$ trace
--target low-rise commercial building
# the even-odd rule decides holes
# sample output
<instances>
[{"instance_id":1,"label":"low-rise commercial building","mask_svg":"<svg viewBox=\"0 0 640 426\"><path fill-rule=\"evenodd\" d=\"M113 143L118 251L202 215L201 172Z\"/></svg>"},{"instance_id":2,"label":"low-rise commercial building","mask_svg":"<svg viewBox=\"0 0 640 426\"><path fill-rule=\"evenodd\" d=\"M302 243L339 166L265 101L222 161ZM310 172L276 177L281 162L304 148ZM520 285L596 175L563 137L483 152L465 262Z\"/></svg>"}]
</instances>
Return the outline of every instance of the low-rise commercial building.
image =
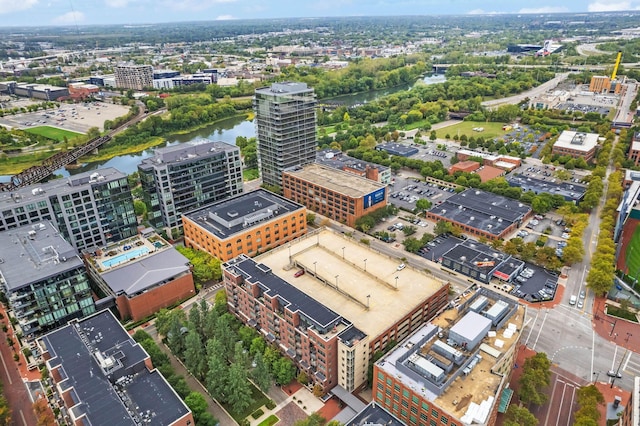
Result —
<instances>
[{"instance_id":1,"label":"low-rise commercial building","mask_svg":"<svg viewBox=\"0 0 640 426\"><path fill-rule=\"evenodd\" d=\"M149 355L125 330L110 311L106 310L81 320L75 320L63 327L44 336L38 340L41 353L54 384L53 388L62 403L61 411L66 423L76 426L87 425L114 425L133 426L147 424L162 426L188 426L194 424L193 414L167 382L160 372L154 369Z\"/></svg>"},{"instance_id":2,"label":"low-rise commercial building","mask_svg":"<svg viewBox=\"0 0 640 426\"><path fill-rule=\"evenodd\" d=\"M417 148L410 146L406 144L394 143L384 143L376 145L375 149L379 151L384 151L391 155L406 157L409 157L413 155L418 154L419 150Z\"/></svg>"},{"instance_id":3,"label":"low-rise commercial building","mask_svg":"<svg viewBox=\"0 0 640 426\"><path fill-rule=\"evenodd\" d=\"M18 322L18 326L25 337L30 340L48 331L67 323L70 319L87 316L95 312L95 307L85 268L75 249L62 237L50 222L42 222L28 225L0 233L0 285Z\"/></svg>"},{"instance_id":4,"label":"low-rise commercial building","mask_svg":"<svg viewBox=\"0 0 640 426\"><path fill-rule=\"evenodd\" d=\"M304 205L311 210L354 228L357 219L371 212L387 205L387 194L385 185L355 175L351 173L338 170L318 164L311 164L306 166L290 168L283 172L282 181L283 192L285 197Z\"/></svg>"},{"instance_id":5,"label":"low-rise commercial building","mask_svg":"<svg viewBox=\"0 0 640 426\"><path fill-rule=\"evenodd\" d=\"M554 144L552 150L552 154L556 154L562 156L570 156L576 158L582 158L587 162L594 158L598 142L599 135L595 133L588 133L565 130L560 135Z\"/></svg>"},{"instance_id":6,"label":"low-rise commercial building","mask_svg":"<svg viewBox=\"0 0 640 426\"><path fill-rule=\"evenodd\" d=\"M515 362L526 309L510 299L486 289L481 289L466 296L462 296L458 305L444 312L403 341L374 364L373 400L408 425L495 425L498 412L504 413L509 404L512 391L507 387Z\"/></svg>"},{"instance_id":7,"label":"low-rise commercial building","mask_svg":"<svg viewBox=\"0 0 640 426\"><path fill-rule=\"evenodd\" d=\"M182 216L185 242L185 246L202 250L223 261L231 260L241 254L252 256L270 249L277 247L303 235L307 232L306 207L263 189L258 190L188 212Z\"/></svg>"},{"instance_id":8,"label":"low-rise commercial building","mask_svg":"<svg viewBox=\"0 0 640 426\"><path fill-rule=\"evenodd\" d=\"M84 252L85 261L95 292L99 298L96 302L99 308L107 308L116 307L121 319L141 320L164 308L170 307L194 295L195 290L192 272L188 259L181 254L167 242L149 228L137 236L103 248Z\"/></svg>"},{"instance_id":9,"label":"low-rise commercial building","mask_svg":"<svg viewBox=\"0 0 640 426\"><path fill-rule=\"evenodd\" d=\"M421 271L406 266L370 248L328 229L322 229L268 252L253 260L243 255L222 265L229 309L247 325L254 327L274 343L317 383L327 391L335 387L350 392L362 386L366 381L368 363L374 353L403 338L426 322L447 304L448 284L437 280Z\"/></svg>"},{"instance_id":10,"label":"low-rise commercial building","mask_svg":"<svg viewBox=\"0 0 640 426\"><path fill-rule=\"evenodd\" d=\"M222 142L207 142L194 144L182 144L155 150L154 156L143 160L138 166L149 223L156 229L165 227L169 231L182 225L182 214L212 203L229 198L242 193L243 189L242 174L242 166L239 147Z\"/></svg>"},{"instance_id":11,"label":"low-rise commercial building","mask_svg":"<svg viewBox=\"0 0 640 426\"><path fill-rule=\"evenodd\" d=\"M483 236L489 239L501 239L522 225L523 221L532 215L531 207L518 201L494 194L474 189L469 189L452 196L445 201L433 207L426 213L426 217L435 221L447 221L459 227L463 232L474 235Z\"/></svg>"},{"instance_id":12,"label":"low-rise commercial building","mask_svg":"<svg viewBox=\"0 0 640 426\"><path fill-rule=\"evenodd\" d=\"M484 152L469 150L465 149L461 149L456 152L456 157L462 162L469 160L469 158L477 158L482 160L482 165L495 167L506 171L510 171L520 166L521 162L521 158L506 155L496 154L492 154Z\"/></svg>"},{"instance_id":13,"label":"low-rise commercial building","mask_svg":"<svg viewBox=\"0 0 640 426\"><path fill-rule=\"evenodd\" d=\"M49 101L54 101L60 98L68 96L69 92L68 88L42 84L17 82L13 81L8 81L4 82L0 82L0 93Z\"/></svg>"},{"instance_id":14,"label":"low-rise commercial building","mask_svg":"<svg viewBox=\"0 0 640 426\"><path fill-rule=\"evenodd\" d=\"M82 173L65 178L18 188L12 192L0 192L0 231L43 221L52 221L64 238L80 251L88 247L101 246L133 236L137 234L137 219L134 211L132 195L126 175L113 168L105 168Z\"/></svg>"},{"instance_id":15,"label":"low-rise commercial building","mask_svg":"<svg viewBox=\"0 0 640 426\"><path fill-rule=\"evenodd\" d=\"M317 152L316 159L316 163L340 170L346 171L371 180L387 185L391 183L391 171L389 167L384 166L351 157L336 149L326 149Z\"/></svg>"},{"instance_id":16,"label":"low-rise commercial building","mask_svg":"<svg viewBox=\"0 0 640 426\"><path fill-rule=\"evenodd\" d=\"M522 174L511 174L506 179L510 186L519 187L525 192L530 191L536 194L545 193L562 196L564 200L576 203L581 201L586 193L586 187L575 183L561 181L555 182L555 179L551 180L544 180L532 177L525 176Z\"/></svg>"}]
</instances>

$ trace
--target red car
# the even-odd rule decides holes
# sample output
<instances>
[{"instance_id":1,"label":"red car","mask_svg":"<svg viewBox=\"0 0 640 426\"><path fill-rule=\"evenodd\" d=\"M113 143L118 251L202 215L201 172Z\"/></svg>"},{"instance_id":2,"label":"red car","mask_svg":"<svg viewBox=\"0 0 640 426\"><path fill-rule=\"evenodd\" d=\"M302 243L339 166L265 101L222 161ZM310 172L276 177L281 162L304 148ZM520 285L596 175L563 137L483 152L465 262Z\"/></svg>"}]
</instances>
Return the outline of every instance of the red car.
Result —
<instances>
[{"instance_id":1,"label":"red car","mask_svg":"<svg viewBox=\"0 0 640 426\"><path fill-rule=\"evenodd\" d=\"M301 276L304 275L305 271L306 270L302 269L298 271L294 274L294 278L295 276L296 278Z\"/></svg>"}]
</instances>

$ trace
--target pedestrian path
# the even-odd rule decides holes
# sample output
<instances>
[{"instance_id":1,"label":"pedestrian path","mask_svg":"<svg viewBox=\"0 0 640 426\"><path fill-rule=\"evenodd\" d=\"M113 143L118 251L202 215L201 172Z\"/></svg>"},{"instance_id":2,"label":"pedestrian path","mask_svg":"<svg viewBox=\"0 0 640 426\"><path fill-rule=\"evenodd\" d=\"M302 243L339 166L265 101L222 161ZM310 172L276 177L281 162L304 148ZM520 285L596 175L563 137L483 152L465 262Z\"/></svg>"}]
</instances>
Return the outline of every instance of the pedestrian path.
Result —
<instances>
[{"instance_id":1,"label":"pedestrian path","mask_svg":"<svg viewBox=\"0 0 640 426\"><path fill-rule=\"evenodd\" d=\"M299 408L308 416L323 408L324 404L305 387L300 385L294 386L286 386L280 391L285 393L286 397L280 400L273 409L267 409L266 407L262 407L264 414L256 419L250 418L250 426L256 426L273 414L276 414L291 403L293 403Z\"/></svg>"}]
</instances>

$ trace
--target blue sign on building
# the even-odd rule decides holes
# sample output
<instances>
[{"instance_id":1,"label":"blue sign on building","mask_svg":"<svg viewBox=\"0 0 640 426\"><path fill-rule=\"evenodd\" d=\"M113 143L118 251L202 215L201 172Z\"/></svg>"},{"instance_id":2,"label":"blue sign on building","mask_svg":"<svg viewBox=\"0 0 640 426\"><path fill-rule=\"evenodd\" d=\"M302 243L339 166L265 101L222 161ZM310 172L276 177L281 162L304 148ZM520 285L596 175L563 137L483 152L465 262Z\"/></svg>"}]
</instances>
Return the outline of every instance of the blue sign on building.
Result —
<instances>
[{"instance_id":1,"label":"blue sign on building","mask_svg":"<svg viewBox=\"0 0 640 426\"><path fill-rule=\"evenodd\" d=\"M364 209L368 208L385 200L385 192L386 188L381 188L371 193L364 196Z\"/></svg>"}]
</instances>

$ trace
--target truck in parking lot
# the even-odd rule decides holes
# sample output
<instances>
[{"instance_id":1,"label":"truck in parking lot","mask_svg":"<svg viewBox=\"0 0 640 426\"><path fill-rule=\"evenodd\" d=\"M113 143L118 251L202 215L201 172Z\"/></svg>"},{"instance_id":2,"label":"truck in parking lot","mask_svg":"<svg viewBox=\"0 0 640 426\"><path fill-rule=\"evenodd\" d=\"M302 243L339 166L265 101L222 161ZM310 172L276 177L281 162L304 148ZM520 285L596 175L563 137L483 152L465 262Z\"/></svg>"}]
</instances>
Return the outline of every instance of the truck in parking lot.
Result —
<instances>
[{"instance_id":1,"label":"truck in parking lot","mask_svg":"<svg viewBox=\"0 0 640 426\"><path fill-rule=\"evenodd\" d=\"M576 304L577 298L577 296L576 295L572 295L570 298L569 304L572 306Z\"/></svg>"}]
</instances>

